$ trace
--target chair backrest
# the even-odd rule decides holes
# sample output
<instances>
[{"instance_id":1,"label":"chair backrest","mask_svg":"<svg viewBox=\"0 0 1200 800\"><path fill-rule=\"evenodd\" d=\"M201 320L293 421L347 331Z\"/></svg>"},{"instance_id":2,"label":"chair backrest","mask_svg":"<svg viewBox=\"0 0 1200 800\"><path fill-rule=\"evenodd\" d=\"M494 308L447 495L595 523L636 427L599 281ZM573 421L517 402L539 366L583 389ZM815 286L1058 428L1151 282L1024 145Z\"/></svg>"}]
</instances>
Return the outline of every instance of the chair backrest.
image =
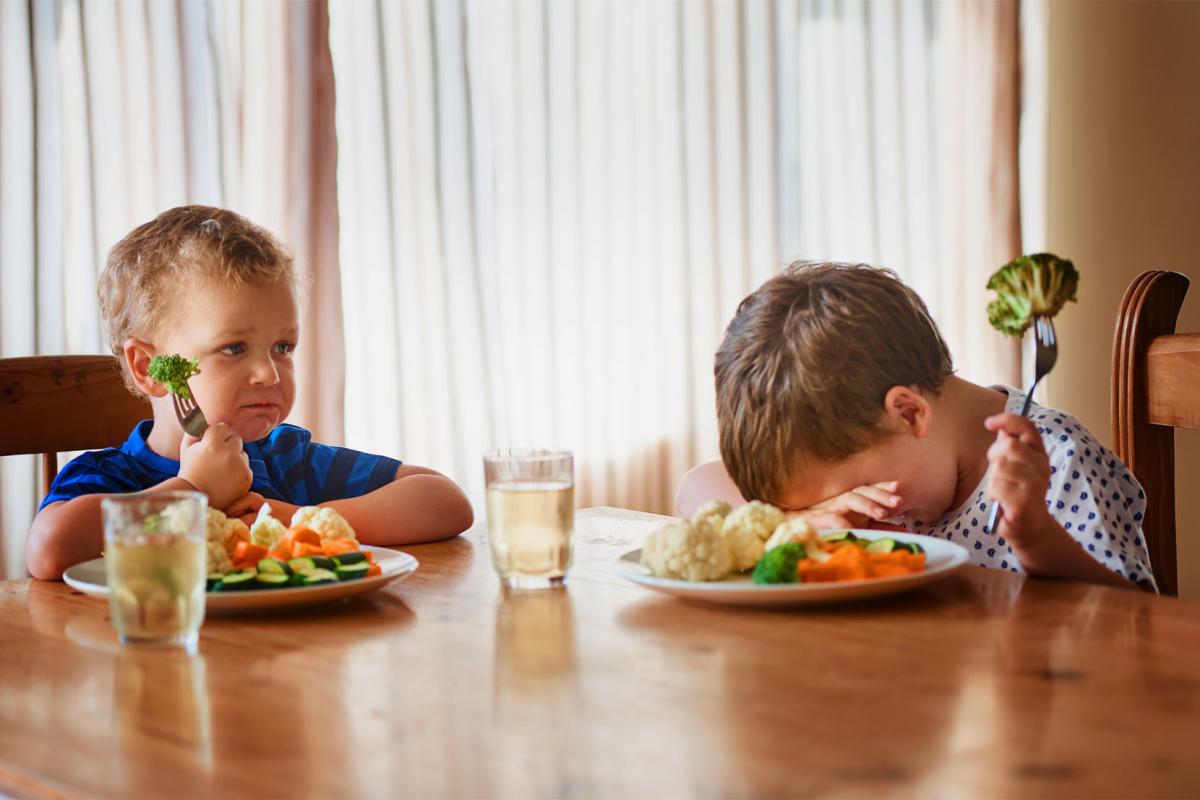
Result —
<instances>
[{"instance_id":1,"label":"chair backrest","mask_svg":"<svg viewBox=\"0 0 1200 800\"><path fill-rule=\"evenodd\" d=\"M47 492L58 471L57 452L103 448L121 445L137 422L153 416L146 398L134 396L124 386L116 359L112 356L72 355L0 359L0 455L42 453L43 459L42 494Z\"/></svg>"},{"instance_id":2,"label":"chair backrest","mask_svg":"<svg viewBox=\"0 0 1200 800\"><path fill-rule=\"evenodd\" d=\"M1142 525L1158 587L1163 594L1175 596L1178 592L1176 558L1174 427L1200 429L1200 333L1175 333L1177 318L1189 285L1189 278L1174 272L1151 271L1140 274L1127 289L1118 315L1114 339L1112 391L1112 430L1116 453L1132 471L1146 492L1147 508Z\"/></svg>"}]
</instances>

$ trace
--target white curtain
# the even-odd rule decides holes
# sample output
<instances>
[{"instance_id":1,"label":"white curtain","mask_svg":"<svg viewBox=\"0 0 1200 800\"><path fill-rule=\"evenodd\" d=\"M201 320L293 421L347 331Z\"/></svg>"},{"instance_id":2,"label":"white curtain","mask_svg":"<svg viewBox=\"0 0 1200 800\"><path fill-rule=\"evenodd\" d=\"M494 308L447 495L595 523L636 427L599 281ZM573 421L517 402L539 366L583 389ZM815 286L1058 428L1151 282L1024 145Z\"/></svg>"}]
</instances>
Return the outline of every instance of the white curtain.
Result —
<instances>
[{"instance_id":1,"label":"white curtain","mask_svg":"<svg viewBox=\"0 0 1200 800\"><path fill-rule=\"evenodd\" d=\"M104 352L95 293L96 278L109 248L130 229L173 205L196 203L227 206L268 227L290 245L314 286L304 335L313 345L301 349L301 394L295 418L329 441L341 438L340 301L337 293L332 84L325 3L182 2L136 2L132 0L0 2L0 356ZM0 458L0 577L24 575L23 542L38 499L34 457Z\"/></svg>"},{"instance_id":2,"label":"white curtain","mask_svg":"<svg viewBox=\"0 0 1200 800\"><path fill-rule=\"evenodd\" d=\"M1017 5L1009 2L693 2L493 0L331 4L331 43L336 78L341 265L346 337L348 442L442 469L481 498L481 453L494 446L565 446L576 451L577 502L668 511L677 479L691 465L717 456L712 356L739 299L779 268L797 257L862 261L893 267L924 296L947 336L963 376L986 381L1017 381L1017 351L986 327L984 282L991 271L1018 252L1016 137L1018 126Z\"/></svg>"}]
</instances>

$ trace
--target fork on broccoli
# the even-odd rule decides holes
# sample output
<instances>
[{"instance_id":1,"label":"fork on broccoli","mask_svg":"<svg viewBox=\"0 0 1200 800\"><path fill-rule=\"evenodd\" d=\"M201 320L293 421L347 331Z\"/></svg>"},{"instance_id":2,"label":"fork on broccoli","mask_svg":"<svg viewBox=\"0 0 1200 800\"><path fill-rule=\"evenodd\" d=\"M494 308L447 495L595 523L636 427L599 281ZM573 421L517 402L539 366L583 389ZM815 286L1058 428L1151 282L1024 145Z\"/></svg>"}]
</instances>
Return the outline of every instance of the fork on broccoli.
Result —
<instances>
[{"instance_id":1,"label":"fork on broccoli","mask_svg":"<svg viewBox=\"0 0 1200 800\"><path fill-rule=\"evenodd\" d=\"M988 318L992 326L1006 335L1019 337L1031 326L1034 316L1053 317L1067 301L1075 301L1079 276L1071 261L1049 253L1020 256L1002 267L989 278L987 288L997 292L997 298L988 304Z\"/></svg>"},{"instance_id":2,"label":"fork on broccoli","mask_svg":"<svg viewBox=\"0 0 1200 800\"><path fill-rule=\"evenodd\" d=\"M157 355L152 358L147 370L150 377L167 388L169 392L173 393L184 399L191 399L191 393L186 382L189 378L200 373L198 358L189 359L177 354L170 355Z\"/></svg>"}]
</instances>

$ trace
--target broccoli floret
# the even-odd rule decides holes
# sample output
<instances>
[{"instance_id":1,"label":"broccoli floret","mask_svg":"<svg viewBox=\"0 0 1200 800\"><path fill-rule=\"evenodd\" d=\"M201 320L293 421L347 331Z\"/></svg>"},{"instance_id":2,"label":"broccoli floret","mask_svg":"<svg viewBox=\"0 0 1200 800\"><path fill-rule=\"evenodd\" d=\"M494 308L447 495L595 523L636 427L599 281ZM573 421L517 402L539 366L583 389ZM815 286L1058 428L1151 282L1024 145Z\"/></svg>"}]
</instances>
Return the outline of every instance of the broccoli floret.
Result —
<instances>
[{"instance_id":1,"label":"broccoli floret","mask_svg":"<svg viewBox=\"0 0 1200 800\"><path fill-rule=\"evenodd\" d=\"M989 278L986 288L997 291L998 298L988 304L988 318L992 326L1007 335L1019 338L1031 324L1035 316L1055 316L1067 301L1075 301L1079 278L1072 262L1048 253L1039 253L1017 258L1002 267Z\"/></svg>"},{"instance_id":2,"label":"broccoli floret","mask_svg":"<svg viewBox=\"0 0 1200 800\"><path fill-rule=\"evenodd\" d=\"M198 359L187 359L177 354L170 355L157 355L152 358L147 371L150 377L167 388L171 392L184 399L191 399L191 393L186 382L189 378L200 373Z\"/></svg>"},{"instance_id":3,"label":"broccoli floret","mask_svg":"<svg viewBox=\"0 0 1200 800\"><path fill-rule=\"evenodd\" d=\"M766 584L793 583L797 582L797 563L805 557L805 549L803 545L792 542L774 548L766 552L756 565L752 574L752 581L756 584Z\"/></svg>"}]
</instances>

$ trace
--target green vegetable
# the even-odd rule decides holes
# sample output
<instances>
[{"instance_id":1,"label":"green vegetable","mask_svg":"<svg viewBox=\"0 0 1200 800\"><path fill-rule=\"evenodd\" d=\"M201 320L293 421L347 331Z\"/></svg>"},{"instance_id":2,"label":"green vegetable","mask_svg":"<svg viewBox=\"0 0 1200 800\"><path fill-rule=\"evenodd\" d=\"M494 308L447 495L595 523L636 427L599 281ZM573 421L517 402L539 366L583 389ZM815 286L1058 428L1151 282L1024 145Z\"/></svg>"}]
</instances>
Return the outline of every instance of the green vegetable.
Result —
<instances>
[{"instance_id":1,"label":"green vegetable","mask_svg":"<svg viewBox=\"0 0 1200 800\"><path fill-rule=\"evenodd\" d=\"M287 586L290 580L289 576L283 573L263 572L258 572L255 579L256 588L277 588Z\"/></svg>"},{"instance_id":2,"label":"green vegetable","mask_svg":"<svg viewBox=\"0 0 1200 800\"><path fill-rule=\"evenodd\" d=\"M987 288L997 292L997 298L988 304L988 317L991 325L1006 335L1020 337L1031 324L1035 316L1051 317L1058 313L1066 302L1075 301L1079 278L1072 262L1047 253L1020 256L1002 267L989 278Z\"/></svg>"},{"instance_id":3,"label":"green vegetable","mask_svg":"<svg viewBox=\"0 0 1200 800\"><path fill-rule=\"evenodd\" d=\"M352 551L332 557L337 566L344 566L353 564L366 563L366 556L360 551Z\"/></svg>"},{"instance_id":4,"label":"green vegetable","mask_svg":"<svg viewBox=\"0 0 1200 800\"><path fill-rule=\"evenodd\" d=\"M364 561L352 564L338 565L334 571L337 578L342 581L355 579L365 577L370 567L369 563Z\"/></svg>"},{"instance_id":5,"label":"green vegetable","mask_svg":"<svg viewBox=\"0 0 1200 800\"><path fill-rule=\"evenodd\" d=\"M793 583L797 582L797 563L805 557L805 546L794 542L778 546L765 553L755 566L752 575L752 582L756 584L766 584Z\"/></svg>"},{"instance_id":6,"label":"green vegetable","mask_svg":"<svg viewBox=\"0 0 1200 800\"><path fill-rule=\"evenodd\" d=\"M850 530L842 530L829 532L821 535L821 540L825 542L837 542L841 541L852 542L857 542L858 538Z\"/></svg>"},{"instance_id":7,"label":"green vegetable","mask_svg":"<svg viewBox=\"0 0 1200 800\"><path fill-rule=\"evenodd\" d=\"M191 393L186 382L189 378L200 373L198 359L187 359L177 354L171 355L157 355L152 358L147 371L150 377L167 388L171 392L184 399L191 399Z\"/></svg>"},{"instance_id":8,"label":"green vegetable","mask_svg":"<svg viewBox=\"0 0 1200 800\"><path fill-rule=\"evenodd\" d=\"M901 546L896 540L889 538L881 538L870 541L865 548L867 552L884 553L892 552L896 548Z\"/></svg>"},{"instance_id":9,"label":"green vegetable","mask_svg":"<svg viewBox=\"0 0 1200 800\"><path fill-rule=\"evenodd\" d=\"M256 571L240 571L227 574L223 577L220 583L215 587L215 591L226 591L246 589L254 586L257 576Z\"/></svg>"}]
</instances>

